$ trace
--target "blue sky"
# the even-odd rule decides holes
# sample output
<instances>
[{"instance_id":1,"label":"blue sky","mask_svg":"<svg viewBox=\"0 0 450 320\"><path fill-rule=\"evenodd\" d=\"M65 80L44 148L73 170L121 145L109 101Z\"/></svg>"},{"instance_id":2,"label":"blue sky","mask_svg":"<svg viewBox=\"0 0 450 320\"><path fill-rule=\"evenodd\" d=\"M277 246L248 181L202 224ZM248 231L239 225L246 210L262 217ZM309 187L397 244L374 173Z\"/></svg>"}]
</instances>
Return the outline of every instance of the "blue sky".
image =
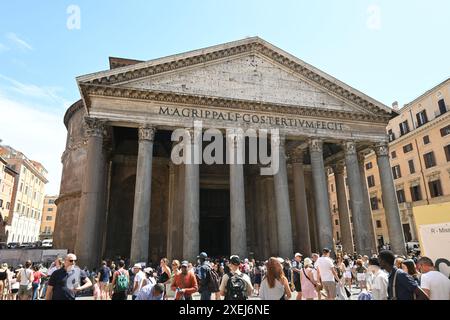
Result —
<instances>
[{"instance_id":1,"label":"blue sky","mask_svg":"<svg viewBox=\"0 0 450 320\"><path fill-rule=\"evenodd\" d=\"M450 24L450 0L411 1L393 0L245 1L148 1L100 1L58 1L42 0L38 2L26 1L0 1L0 139L26 153L29 157L42 162L48 169L50 182L47 187L47 193L58 194L61 171L60 158L65 144L65 129L61 122L66 107L79 98L75 77L108 68L108 56L115 56L146 60L209 46L252 36L258 36L307 62L389 106L396 100L403 105L450 76L449 42ZM67 23L73 23L72 5L79 9L79 28L68 29ZM10 121L21 118L20 126Z\"/></svg>"}]
</instances>

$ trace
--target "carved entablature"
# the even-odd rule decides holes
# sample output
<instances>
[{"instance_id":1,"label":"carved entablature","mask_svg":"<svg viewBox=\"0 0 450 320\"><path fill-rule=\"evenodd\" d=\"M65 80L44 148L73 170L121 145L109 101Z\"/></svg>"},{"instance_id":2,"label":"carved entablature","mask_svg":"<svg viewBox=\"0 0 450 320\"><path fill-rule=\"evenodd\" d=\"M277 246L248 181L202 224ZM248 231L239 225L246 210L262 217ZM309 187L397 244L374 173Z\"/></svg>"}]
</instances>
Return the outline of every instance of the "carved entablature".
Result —
<instances>
[{"instance_id":1,"label":"carved entablature","mask_svg":"<svg viewBox=\"0 0 450 320\"><path fill-rule=\"evenodd\" d=\"M376 145L375 145L374 149L376 154L378 157L383 156L389 156L389 148L387 143L380 143Z\"/></svg>"},{"instance_id":2,"label":"carved entablature","mask_svg":"<svg viewBox=\"0 0 450 320\"><path fill-rule=\"evenodd\" d=\"M103 136L104 126L105 122L102 120L96 118L86 117L85 116L84 121L85 132L88 137L94 137L92 136L101 137Z\"/></svg>"},{"instance_id":3,"label":"carved entablature","mask_svg":"<svg viewBox=\"0 0 450 320\"><path fill-rule=\"evenodd\" d=\"M156 129L153 127L146 125L139 127L138 133L139 139L139 141L146 140L154 142L154 136L155 138Z\"/></svg>"},{"instance_id":4,"label":"carved entablature","mask_svg":"<svg viewBox=\"0 0 450 320\"><path fill-rule=\"evenodd\" d=\"M311 139L307 142L309 142L309 146L310 152L323 152L323 141L320 139Z\"/></svg>"}]
</instances>

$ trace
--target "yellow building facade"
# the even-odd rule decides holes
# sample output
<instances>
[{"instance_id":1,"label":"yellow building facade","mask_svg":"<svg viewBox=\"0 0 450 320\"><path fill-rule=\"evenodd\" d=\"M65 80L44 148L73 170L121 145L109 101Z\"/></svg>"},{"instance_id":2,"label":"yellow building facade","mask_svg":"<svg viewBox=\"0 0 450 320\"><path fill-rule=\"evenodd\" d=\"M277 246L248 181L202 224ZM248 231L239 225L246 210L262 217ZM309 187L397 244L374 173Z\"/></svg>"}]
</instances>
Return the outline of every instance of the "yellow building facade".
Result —
<instances>
[{"instance_id":1,"label":"yellow building facade","mask_svg":"<svg viewBox=\"0 0 450 320\"><path fill-rule=\"evenodd\" d=\"M59 197L57 196L46 195L44 199L42 219L40 229L40 240L48 239L52 239L55 225L55 221L57 213L57 207L54 201Z\"/></svg>"}]
</instances>

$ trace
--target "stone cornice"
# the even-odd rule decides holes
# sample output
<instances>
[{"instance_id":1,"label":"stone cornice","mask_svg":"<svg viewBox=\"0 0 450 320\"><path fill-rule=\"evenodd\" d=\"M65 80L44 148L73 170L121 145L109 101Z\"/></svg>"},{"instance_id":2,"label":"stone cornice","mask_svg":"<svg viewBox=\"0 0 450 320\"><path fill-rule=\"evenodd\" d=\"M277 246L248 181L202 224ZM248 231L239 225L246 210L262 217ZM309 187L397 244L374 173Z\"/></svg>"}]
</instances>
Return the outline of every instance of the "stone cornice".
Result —
<instances>
[{"instance_id":1,"label":"stone cornice","mask_svg":"<svg viewBox=\"0 0 450 320\"><path fill-rule=\"evenodd\" d=\"M218 46L208 50L197 51L196 53L179 57L175 59L160 59L163 60L155 63L142 63L132 66L133 68L124 67L117 70L117 72L106 72L94 74L94 79L90 76L82 77L77 78L79 85L86 84L90 84L111 85L151 76L209 62L246 53L258 53L300 75L309 81L348 102L356 105L360 108L368 111L375 115L386 117L388 119L395 117L397 113L385 106L346 85L305 63L298 59L291 58L290 55L258 38L247 41L236 42L236 45L222 47Z\"/></svg>"},{"instance_id":2,"label":"stone cornice","mask_svg":"<svg viewBox=\"0 0 450 320\"><path fill-rule=\"evenodd\" d=\"M55 200L55 204L58 206L60 203L71 199L80 198L82 193L81 190L76 191L72 192L71 192L59 195L59 197Z\"/></svg>"},{"instance_id":3,"label":"stone cornice","mask_svg":"<svg viewBox=\"0 0 450 320\"><path fill-rule=\"evenodd\" d=\"M67 130L68 128L68 123L70 119L76 112L84 107L84 104L82 100L81 99L71 105L66 111L65 115L64 116L64 120L63 120Z\"/></svg>"},{"instance_id":4,"label":"stone cornice","mask_svg":"<svg viewBox=\"0 0 450 320\"><path fill-rule=\"evenodd\" d=\"M90 104L89 96L102 96L153 101L179 104L225 108L240 109L246 111L251 111L274 112L285 114L313 117L336 119L364 121L383 123L387 123L390 117L386 115L374 115L344 111L332 110L324 108L315 108L309 107L267 103L244 100L178 93L163 91L138 89L115 86L88 84L81 84L80 86L87 104Z\"/></svg>"},{"instance_id":5,"label":"stone cornice","mask_svg":"<svg viewBox=\"0 0 450 320\"><path fill-rule=\"evenodd\" d=\"M437 124L449 119L450 117L450 111L449 111L443 115L439 117L435 118L424 125L421 126L411 131L406 134L399 137L389 143L390 148L391 147L396 147L396 145L401 143L407 141L416 135L420 134L426 131L428 131Z\"/></svg>"}]
</instances>

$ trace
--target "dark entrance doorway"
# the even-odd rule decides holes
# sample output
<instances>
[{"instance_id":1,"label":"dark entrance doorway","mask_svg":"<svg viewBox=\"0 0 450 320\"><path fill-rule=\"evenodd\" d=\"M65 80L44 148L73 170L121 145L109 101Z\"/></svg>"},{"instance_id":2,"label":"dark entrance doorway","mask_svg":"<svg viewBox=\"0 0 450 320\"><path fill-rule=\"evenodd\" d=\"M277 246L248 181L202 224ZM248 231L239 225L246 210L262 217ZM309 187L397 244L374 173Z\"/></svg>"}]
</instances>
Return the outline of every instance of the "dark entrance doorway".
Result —
<instances>
[{"instance_id":1,"label":"dark entrance doorway","mask_svg":"<svg viewBox=\"0 0 450 320\"><path fill-rule=\"evenodd\" d=\"M226 256L230 255L230 197L228 189L200 189L200 251L205 251L210 257Z\"/></svg>"}]
</instances>

